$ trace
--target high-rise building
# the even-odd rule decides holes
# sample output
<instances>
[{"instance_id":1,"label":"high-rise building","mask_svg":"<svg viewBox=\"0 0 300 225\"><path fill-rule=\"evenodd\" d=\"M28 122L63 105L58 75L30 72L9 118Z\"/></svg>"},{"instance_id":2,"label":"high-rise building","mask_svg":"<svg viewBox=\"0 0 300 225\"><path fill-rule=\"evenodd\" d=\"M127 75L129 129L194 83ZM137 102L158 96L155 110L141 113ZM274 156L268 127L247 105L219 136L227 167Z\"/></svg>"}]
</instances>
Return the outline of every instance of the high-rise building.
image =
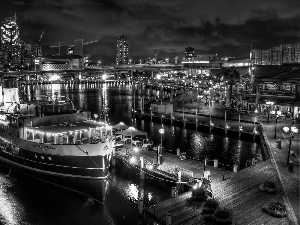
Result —
<instances>
[{"instance_id":1,"label":"high-rise building","mask_svg":"<svg viewBox=\"0 0 300 225\"><path fill-rule=\"evenodd\" d=\"M128 58L129 44L126 36L122 35L117 41L117 52L116 65L127 64L128 64Z\"/></svg>"},{"instance_id":2,"label":"high-rise building","mask_svg":"<svg viewBox=\"0 0 300 225\"><path fill-rule=\"evenodd\" d=\"M16 21L16 15L13 17L5 18L5 20L1 22L1 46L6 45L19 45L19 28Z\"/></svg>"},{"instance_id":3,"label":"high-rise building","mask_svg":"<svg viewBox=\"0 0 300 225\"><path fill-rule=\"evenodd\" d=\"M192 58L196 55L195 54L194 48L190 47L186 47L188 48L185 48L185 60L189 61L193 59Z\"/></svg>"},{"instance_id":4,"label":"high-rise building","mask_svg":"<svg viewBox=\"0 0 300 225\"><path fill-rule=\"evenodd\" d=\"M33 59L31 45L27 44L19 39L19 33L19 27L18 27L16 15L15 16L3 19L5 20L1 22L1 39L0 60L0 64L4 65L10 69L14 68L27 69L31 68L33 64Z\"/></svg>"}]
</instances>

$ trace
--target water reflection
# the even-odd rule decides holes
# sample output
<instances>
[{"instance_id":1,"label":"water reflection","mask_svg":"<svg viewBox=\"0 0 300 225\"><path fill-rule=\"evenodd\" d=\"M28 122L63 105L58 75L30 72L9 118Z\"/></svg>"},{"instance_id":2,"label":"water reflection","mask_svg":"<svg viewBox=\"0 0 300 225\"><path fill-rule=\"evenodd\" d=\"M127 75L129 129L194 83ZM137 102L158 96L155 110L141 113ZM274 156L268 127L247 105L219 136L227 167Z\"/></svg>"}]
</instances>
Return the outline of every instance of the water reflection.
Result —
<instances>
[{"instance_id":1,"label":"water reflection","mask_svg":"<svg viewBox=\"0 0 300 225\"><path fill-rule=\"evenodd\" d=\"M109 84L105 85L97 84L93 86L75 84L74 86L62 85L49 86L45 85L40 85L34 88L43 93L47 93L56 90L61 92L61 95L66 95L71 99L76 107L91 111L93 116L94 113L101 114L106 108L108 111L108 116L107 120L113 125L122 122L130 126L133 126L140 130L147 132L149 139L153 141L154 145L159 145L161 141L159 131L162 126L162 123L154 123L149 120L142 120L132 117L131 111L134 104L138 109L140 106L139 102L140 97L136 97L134 102L132 94L136 93L137 95L146 94L149 99L157 95L159 91L143 88L137 85L121 85ZM179 148L187 153L187 156L201 160L206 157L212 160L216 158L222 163L232 166L236 160L240 161L240 168L245 167L245 162L256 154L256 149L251 152L253 143L245 141L241 141L214 135L209 138L208 134L199 132L194 130L184 129L167 125L163 125L165 132L163 136L163 147L169 151L176 152L176 149ZM28 91L25 87L24 92Z\"/></svg>"}]
</instances>

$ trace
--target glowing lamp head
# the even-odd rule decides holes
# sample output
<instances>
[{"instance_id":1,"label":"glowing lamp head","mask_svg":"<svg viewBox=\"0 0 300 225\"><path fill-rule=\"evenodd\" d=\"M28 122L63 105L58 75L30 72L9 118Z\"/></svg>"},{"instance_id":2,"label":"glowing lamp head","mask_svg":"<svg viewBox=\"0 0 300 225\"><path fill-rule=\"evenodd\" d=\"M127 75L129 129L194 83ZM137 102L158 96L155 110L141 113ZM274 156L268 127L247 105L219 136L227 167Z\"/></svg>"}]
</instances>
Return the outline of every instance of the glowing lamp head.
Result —
<instances>
[{"instance_id":1,"label":"glowing lamp head","mask_svg":"<svg viewBox=\"0 0 300 225\"><path fill-rule=\"evenodd\" d=\"M291 131L296 134L297 132L298 134L298 130L297 127L291 127Z\"/></svg>"},{"instance_id":2,"label":"glowing lamp head","mask_svg":"<svg viewBox=\"0 0 300 225\"><path fill-rule=\"evenodd\" d=\"M289 130L289 128L288 127L284 127L283 129L286 134Z\"/></svg>"},{"instance_id":3,"label":"glowing lamp head","mask_svg":"<svg viewBox=\"0 0 300 225\"><path fill-rule=\"evenodd\" d=\"M258 110L256 108L254 112L257 113L258 113Z\"/></svg>"},{"instance_id":4,"label":"glowing lamp head","mask_svg":"<svg viewBox=\"0 0 300 225\"><path fill-rule=\"evenodd\" d=\"M153 165L152 164L148 164L147 167L149 170L153 170Z\"/></svg>"},{"instance_id":5,"label":"glowing lamp head","mask_svg":"<svg viewBox=\"0 0 300 225\"><path fill-rule=\"evenodd\" d=\"M162 134L164 134L164 129L159 129L159 133Z\"/></svg>"},{"instance_id":6,"label":"glowing lamp head","mask_svg":"<svg viewBox=\"0 0 300 225\"><path fill-rule=\"evenodd\" d=\"M136 152L138 152L138 148L136 147L135 147L132 149Z\"/></svg>"},{"instance_id":7,"label":"glowing lamp head","mask_svg":"<svg viewBox=\"0 0 300 225\"><path fill-rule=\"evenodd\" d=\"M107 74L104 73L102 76L102 79L105 80L107 79Z\"/></svg>"},{"instance_id":8,"label":"glowing lamp head","mask_svg":"<svg viewBox=\"0 0 300 225\"><path fill-rule=\"evenodd\" d=\"M132 163L132 164L136 162L136 158L135 157L131 157L130 159L130 163Z\"/></svg>"}]
</instances>

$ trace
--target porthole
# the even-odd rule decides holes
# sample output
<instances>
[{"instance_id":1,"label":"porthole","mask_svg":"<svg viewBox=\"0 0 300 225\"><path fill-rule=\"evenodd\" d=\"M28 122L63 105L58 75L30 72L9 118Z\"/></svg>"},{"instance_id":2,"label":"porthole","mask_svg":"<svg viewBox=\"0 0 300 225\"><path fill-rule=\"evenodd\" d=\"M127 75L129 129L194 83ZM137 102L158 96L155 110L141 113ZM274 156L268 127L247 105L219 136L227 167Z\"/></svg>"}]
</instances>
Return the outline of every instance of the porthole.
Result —
<instances>
[{"instance_id":1,"label":"porthole","mask_svg":"<svg viewBox=\"0 0 300 225\"><path fill-rule=\"evenodd\" d=\"M41 156L41 159L44 159L44 156Z\"/></svg>"},{"instance_id":2,"label":"porthole","mask_svg":"<svg viewBox=\"0 0 300 225\"><path fill-rule=\"evenodd\" d=\"M35 158L37 158L37 155L35 153Z\"/></svg>"},{"instance_id":3,"label":"porthole","mask_svg":"<svg viewBox=\"0 0 300 225\"><path fill-rule=\"evenodd\" d=\"M47 158L51 161L53 159L50 157Z\"/></svg>"}]
</instances>

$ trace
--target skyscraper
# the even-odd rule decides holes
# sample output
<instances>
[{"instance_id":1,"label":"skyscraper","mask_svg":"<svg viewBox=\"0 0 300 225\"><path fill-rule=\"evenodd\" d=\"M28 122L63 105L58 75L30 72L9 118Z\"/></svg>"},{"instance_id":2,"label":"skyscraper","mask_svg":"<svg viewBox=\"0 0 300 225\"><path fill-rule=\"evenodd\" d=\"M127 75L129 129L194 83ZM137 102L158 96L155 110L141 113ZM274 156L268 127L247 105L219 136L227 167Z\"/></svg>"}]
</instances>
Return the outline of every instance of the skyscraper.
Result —
<instances>
[{"instance_id":1,"label":"skyscraper","mask_svg":"<svg viewBox=\"0 0 300 225\"><path fill-rule=\"evenodd\" d=\"M117 52L116 65L127 64L128 64L128 58L129 44L126 36L122 35L117 41Z\"/></svg>"},{"instance_id":2,"label":"skyscraper","mask_svg":"<svg viewBox=\"0 0 300 225\"><path fill-rule=\"evenodd\" d=\"M5 18L5 20L1 22L1 46L6 45L18 45L19 43L19 28L16 21L16 14L15 16L7 18Z\"/></svg>"},{"instance_id":3,"label":"skyscraper","mask_svg":"<svg viewBox=\"0 0 300 225\"><path fill-rule=\"evenodd\" d=\"M18 27L16 15L12 17L6 18L1 23L1 37L0 60L0 64L10 67L10 69L18 67L21 68L26 69L30 68L33 64L33 58L31 52L31 46L20 40L19 33L19 27Z\"/></svg>"}]
</instances>

